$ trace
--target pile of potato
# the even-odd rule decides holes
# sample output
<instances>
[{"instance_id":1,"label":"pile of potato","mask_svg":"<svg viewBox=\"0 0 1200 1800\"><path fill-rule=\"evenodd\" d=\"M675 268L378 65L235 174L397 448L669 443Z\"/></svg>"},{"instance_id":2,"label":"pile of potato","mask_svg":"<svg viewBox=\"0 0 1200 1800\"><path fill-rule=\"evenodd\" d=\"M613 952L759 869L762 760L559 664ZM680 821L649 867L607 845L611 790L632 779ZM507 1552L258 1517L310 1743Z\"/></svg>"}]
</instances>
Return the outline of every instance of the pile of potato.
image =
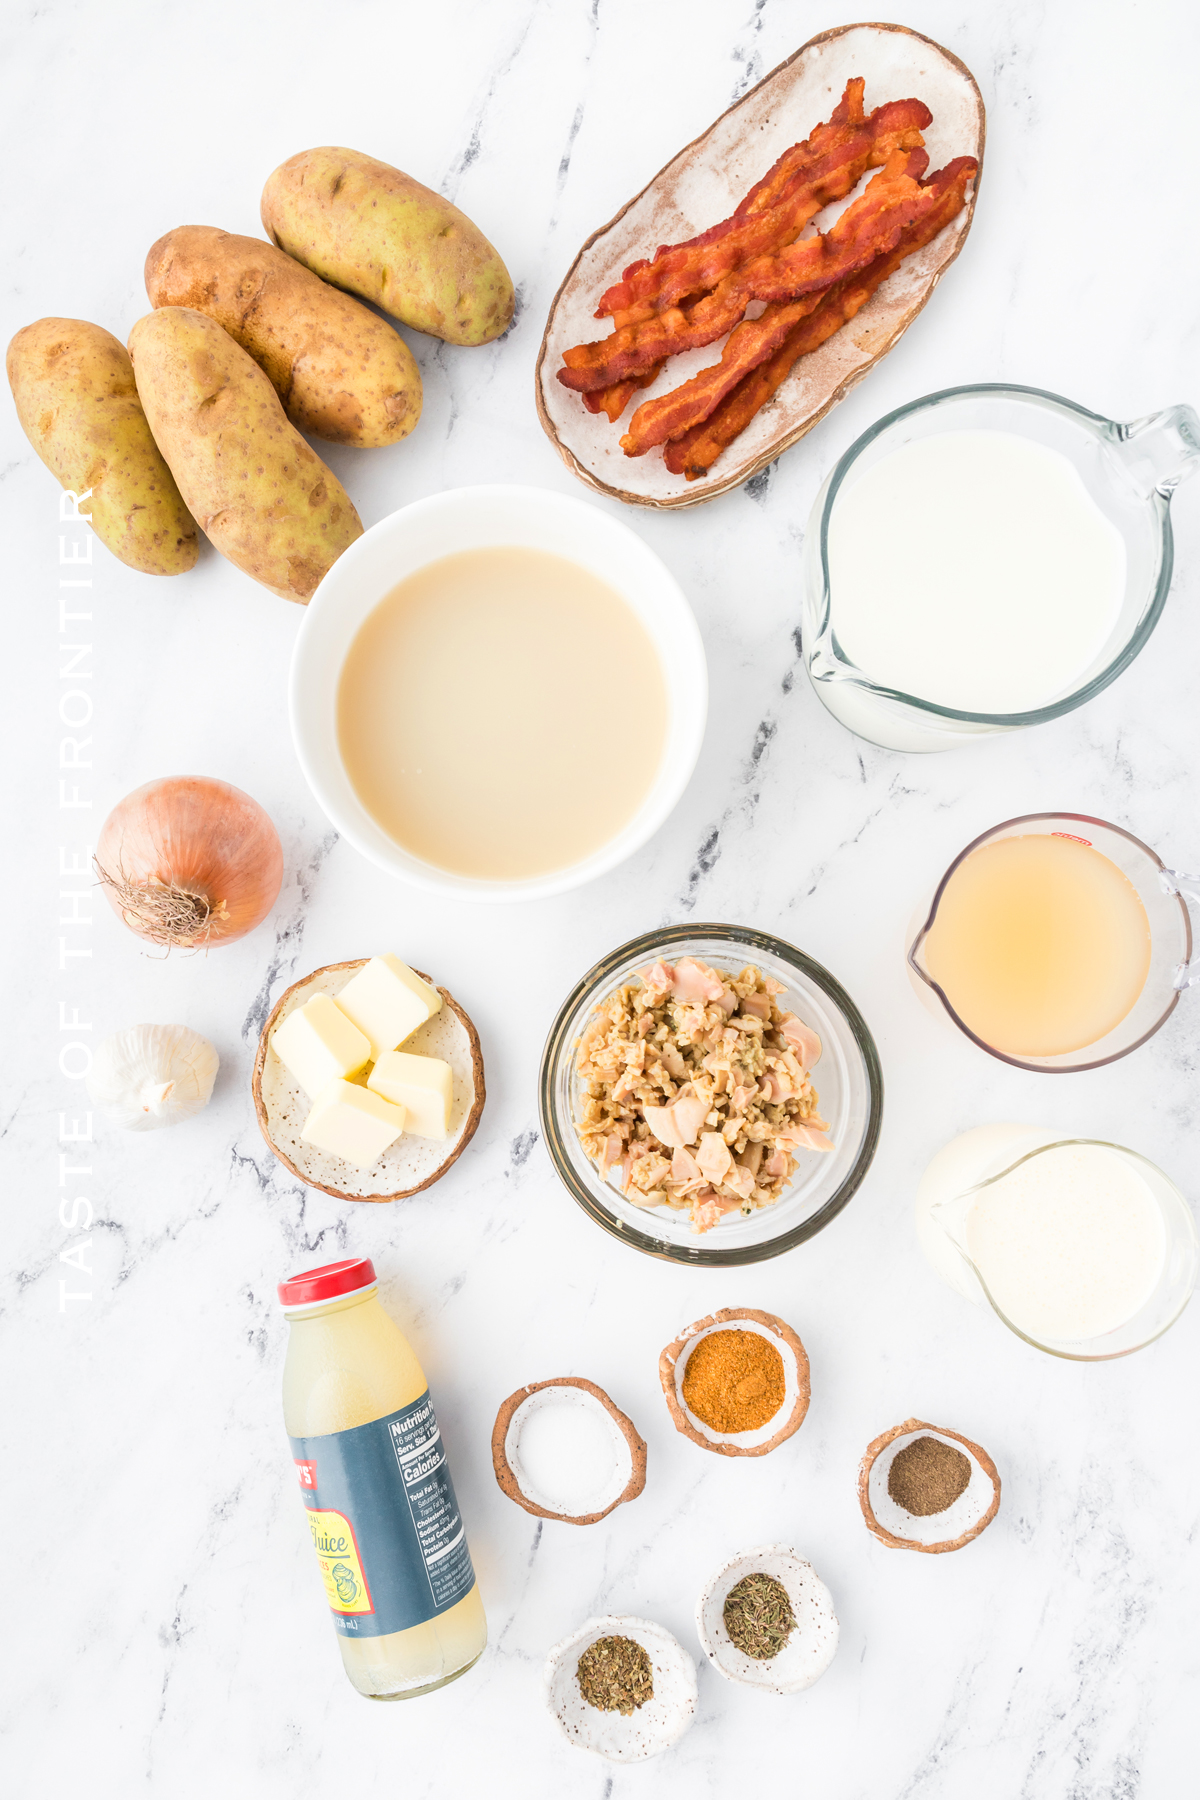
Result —
<instances>
[{"instance_id":1,"label":"pile of potato","mask_svg":"<svg viewBox=\"0 0 1200 1800\"><path fill-rule=\"evenodd\" d=\"M351 295L370 301L405 324L459 346L479 345L497 338L512 322L513 284L498 253L464 214L404 173L354 150L321 147L294 155L269 177L260 211L271 244L202 226L181 226L152 245L144 268L151 311L132 328L127 350L104 328L78 319L44 318L18 332L7 349L7 370L20 421L35 450L65 488L84 494L96 534L121 561L144 573L170 575L192 568L198 553L197 524L229 560L281 597L306 603L335 559L363 530L345 489L300 433L365 449L407 437L420 418L422 395L418 366L397 331Z\"/></svg>"}]
</instances>

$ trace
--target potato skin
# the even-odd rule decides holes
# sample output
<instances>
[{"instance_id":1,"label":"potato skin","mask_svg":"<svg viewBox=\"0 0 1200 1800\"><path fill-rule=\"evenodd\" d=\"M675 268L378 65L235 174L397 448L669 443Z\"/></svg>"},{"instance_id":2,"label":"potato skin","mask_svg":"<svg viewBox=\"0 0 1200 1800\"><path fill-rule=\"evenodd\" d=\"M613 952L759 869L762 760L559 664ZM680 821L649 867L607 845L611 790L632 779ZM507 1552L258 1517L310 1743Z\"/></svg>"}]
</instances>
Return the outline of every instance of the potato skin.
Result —
<instances>
[{"instance_id":1,"label":"potato skin","mask_svg":"<svg viewBox=\"0 0 1200 1800\"><path fill-rule=\"evenodd\" d=\"M80 494L93 490L83 506L97 536L119 560L138 571L154 575L178 575L194 566L200 544L197 530L154 438L137 392L131 362L125 347L104 328L86 321L50 317L19 330L7 347L6 368L20 423L38 455L64 488Z\"/></svg>"},{"instance_id":2,"label":"potato skin","mask_svg":"<svg viewBox=\"0 0 1200 1800\"><path fill-rule=\"evenodd\" d=\"M387 323L269 243L203 226L182 226L158 239L146 257L145 284L152 307L187 306L209 315L252 356L271 381L291 422L300 430L333 442L364 448L385 446L406 437L421 416L421 376L409 348Z\"/></svg>"},{"instance_id":3,"label":"potato skin","mask_svg":"<svg viewBox=\"0 0 1200 1800\"><path fill-rule=\"evenodd\" d=\"M194 309L167 306L143 317L133 328L128 342L138 389L150 426L181 491L203 529L224 557L283 598L306 603L337 556L363 532L359 517L340 483L287 419L269 378L216 321Z\"/></svg>"},{"instance_id":4,"label":"potato skin","mask_svg":"<svg viewBox=\"0 0 1200 1800\"><path fill-rule=\"evenodd\" d=\"M513 284L500 256L475 225L448 201L394 167L349 148L321 147L297 153L269 176L262 195L261 218L274 244L329 282L371 301L409 326L460 346L488 343L507 329L514 312Z\"/></svg>"}]
</instances>

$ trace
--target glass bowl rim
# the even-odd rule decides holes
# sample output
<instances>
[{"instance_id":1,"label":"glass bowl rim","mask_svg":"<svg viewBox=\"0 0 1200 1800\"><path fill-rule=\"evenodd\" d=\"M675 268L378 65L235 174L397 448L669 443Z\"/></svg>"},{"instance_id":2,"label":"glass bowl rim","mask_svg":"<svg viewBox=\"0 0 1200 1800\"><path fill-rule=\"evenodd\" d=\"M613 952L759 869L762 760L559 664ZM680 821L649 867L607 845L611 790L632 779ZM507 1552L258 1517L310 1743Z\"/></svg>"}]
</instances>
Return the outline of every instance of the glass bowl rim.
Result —
<instances>
[{"instance_id":1,"label":"glass bowl rim","mask_svg":"<svg viewBox=\"0 0 1200 1800\"><path fill-rule=\"evenodd\" d=\"M1096 697L1122 673L1141 652L1161 617L1172 581L1174 550L1168 498L1155 490L1146 500L1158 510L1163 551L1154 592L1134 631L1112 662L1082 687L1059 700L1037 709L1007 713L972 712L950 708L875 682L839 651L838 659L849 681L875 695L944 720L1017 729L1053 721ZM843 453L829 476L820 505L819 548L826 622L831 588L828 554L828 528L834 502L848 473L862 452L895 423L913 414L962 397L1016 398L1086 423L1098 439L1119 425L1115 422L1057 394L1036 387L1004 383L976 383L947 388L913 399L878 419Z\"/></svg>"},{"instance_id":2,"label":"glass bowl rim","mask_svg":"<svg viewBox=\"0 0 1200 1800\"><path fill-rule=\"evenodd\" d=\"M785 940L753 928L710 922L663 927L630 939L599 960L577 981L556 1013L545 1042L538 1075L539 1124L556 1173L583 1211L612 1237L658 1259L688 1266L737 1266L768 1260L812 1238L843 1210L863 1182L875 1156L882 1128L884 1085L879 1051L863 1016L844 988L824 966ZM852 1167L833 1194L812 1215L779 1236L762 1243L724 1248L714 1245L669 1244L615 1218L580 1178L566 1151L554 1103L553 1077L569 1045L564 1041L568 1023L582 1002L609 981L623 963L706 937L765 951L804 974L834 1003L845 1022L862 1062L868 1091L867 1125Z\"/></svg>"},{"instance_id":3,"label":"glass bowl rim","mask_svg":"<svg viewBox=\"0 0 1200 1800\"><path fill-rule=\"evenodd\" d=\"M1072 821L1114 832L1142 851L1163 875L1168 872L1159 855L1132 832L1099 817L1062 811L1046 811L1012 817L988 828L964 847L951 862L939 881L924 920L906 950L906 962L915 977L936 995L952 1022L980 1049L1011 1066L1036 1073L1065 1074L1085 1072L1117 1062L1143 1045L1162 1028L1179 1003L1182 990L1176 985L1171 1001L1156 1021L1139 1037L1123 1049L1091 1061L1050 1065L1010 1055L988 1044L973 1031L958 1014L942 987L913 960L932 928L947 884L967 857L987 841L1014 826L1049 820ZM1183 919L1185 946L1184 967L1191 962L1193 947L1190 913L1180 894L1174 894Z\"/></svg>"}]
</instances>

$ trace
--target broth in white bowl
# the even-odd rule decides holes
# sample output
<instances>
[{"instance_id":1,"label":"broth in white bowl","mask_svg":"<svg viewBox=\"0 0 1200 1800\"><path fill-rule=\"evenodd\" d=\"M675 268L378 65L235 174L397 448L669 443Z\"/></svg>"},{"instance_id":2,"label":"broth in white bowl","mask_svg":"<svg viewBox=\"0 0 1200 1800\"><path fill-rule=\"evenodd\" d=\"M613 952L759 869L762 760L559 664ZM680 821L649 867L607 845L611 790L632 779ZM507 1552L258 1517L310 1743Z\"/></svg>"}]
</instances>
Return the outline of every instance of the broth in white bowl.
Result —
<instances>
[{"instance_id":1,"label":"broth in white bowl","mask_svg":"<svg viewBox=\"0 0 1200 1800\"><path fill-rule=\"evenodd\" d=\"M640 847L666 819L688 783L701 746L707 709L707 677L702 642L686 599L666 567L630 528L589 503L534 488L483 487L454 490L414 503L370 529L335 563L308 607L293 657L290 700L293 738L308 784L337 829L370 859L410 882L459 898L530 899L566 891L612 868Z\"/></svg>"}]
</instances>

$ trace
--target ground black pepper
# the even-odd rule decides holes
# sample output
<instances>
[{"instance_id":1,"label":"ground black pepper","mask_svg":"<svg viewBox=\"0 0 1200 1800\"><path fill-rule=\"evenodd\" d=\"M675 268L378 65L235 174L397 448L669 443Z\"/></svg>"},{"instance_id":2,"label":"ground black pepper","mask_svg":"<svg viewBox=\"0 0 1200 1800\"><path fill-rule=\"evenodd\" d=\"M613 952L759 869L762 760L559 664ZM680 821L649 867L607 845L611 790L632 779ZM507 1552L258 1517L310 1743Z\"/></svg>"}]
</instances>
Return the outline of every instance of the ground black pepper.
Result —
<instances>
[{"instance_id":1,"label":"ground black pepper","mask_svg":"<svg viewBox=\"0 0 1200 1800\"><path fill-rule=\"evenodd\" d=\"M926 1435L914 1439L896 1454L889 1467L887 1489L890 1497L913 1517L926 1517L945 1512L964 1492L971 1478L971 1462L962 1452L936 1438Z\"/></svg>"}]
</instances>

